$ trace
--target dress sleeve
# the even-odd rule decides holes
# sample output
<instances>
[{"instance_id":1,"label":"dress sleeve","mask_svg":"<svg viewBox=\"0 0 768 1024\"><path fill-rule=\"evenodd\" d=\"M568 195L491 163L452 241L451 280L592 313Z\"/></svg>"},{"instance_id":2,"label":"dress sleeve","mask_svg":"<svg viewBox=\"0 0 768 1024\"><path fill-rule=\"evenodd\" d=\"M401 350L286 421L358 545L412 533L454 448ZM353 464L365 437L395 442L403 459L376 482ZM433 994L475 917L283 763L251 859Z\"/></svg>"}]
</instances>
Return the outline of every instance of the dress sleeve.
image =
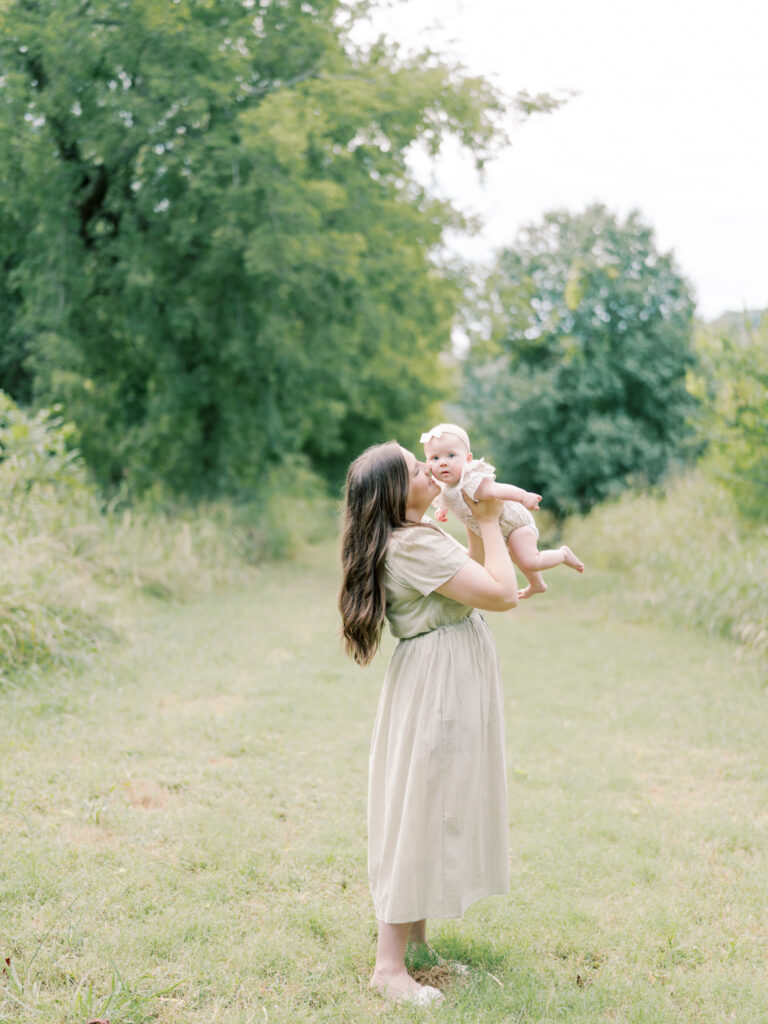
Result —
<instances>
[{"instance_id":1,"label":"dress sleeve","mask_svg":"<svg viewBox=\"0 0 768 1024\"><path fill-rule=\"evenodd\" d=\"M477 489L482 481L488 479L492 481L496 480L495 467L483 459L472 460L463 474L460 486L468 495L474 501Z\"/></svg>"},{"instance_id":2,"label":"dress sleeve","mask_svg":"<svg viewBox=\"0 0 768 1024\"><path fill-rule=\"evenodd\" d=\"M441 530L429 527L415 527L401 530L388 556L388 568L392 575L400 582L415 589L424 596L431 593L454 576L468 560L468 552L462 545Z\"/></svg>"}]
</instances>

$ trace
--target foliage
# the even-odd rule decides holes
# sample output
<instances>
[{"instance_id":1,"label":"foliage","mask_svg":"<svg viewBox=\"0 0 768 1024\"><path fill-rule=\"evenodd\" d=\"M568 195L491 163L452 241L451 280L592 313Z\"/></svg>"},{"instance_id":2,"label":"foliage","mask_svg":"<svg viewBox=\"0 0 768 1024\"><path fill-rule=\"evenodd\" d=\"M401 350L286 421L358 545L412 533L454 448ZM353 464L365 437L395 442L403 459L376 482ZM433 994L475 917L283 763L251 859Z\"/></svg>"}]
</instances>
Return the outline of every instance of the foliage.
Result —
<instances>
[{"instance_id":1,"label":"foliage","mask_svg":"<svg viewBox=\"0 0 768 1024\"><path fill-rule=\"evenodd\" d=\"M14 519L34 517L36 510L54 498L64 507L74 510L84 502L88 507L93 497L87 483L77 451L71 448L71 439L74 432L73 424L61 420L60 408L42 409L33 414L24 412L8 395L0 391L0 498L4 515Z\"/></svg>"},{"instance_id":2,"label":"foliage","mask_svg":"<svg viewBox=\"0 0 768 1024\"><path fill-rule=\"evenodd\" d=\"M689 290L670 255L658 252L652 231L635 211L622 222L604 207L596 204L579 215L557 210L521 232L514 246L502 252L488 281L485 301L486 333L475 332L467 363L464 402L476 432L474 449L493 458L501 478L543 493L546 506L560 516L588 509L635 483L653 483L662 477L672 462L685 456L690 430L687 420L694 403L685 386L686 373L694 361L690 338L693 304Z\"/></svg>"},{"instance_id":3,"label":"foliage","mask_svg":"<svg viewBox=\"0 0 768 1024\"><path fill-rule=\"evenodd\" d=\"M146 502L131 507L114 503L104 509L80 459L70 447L72 429L54 410L28 415L0 391L0 679L30 666L73 665L90 652L96 652L115 637L114 602L117 594L179 599L198 596L224 583L234 585L252 577L254 567L275 556L286 557L298 550L303 542L327 535L334 525L331 502L324 497L321 482L296 460L279 479L268 477L258 503L217 502L186 507L180 504L164 508Z\"/></svg>"},{"instance_id":4,"label":"foliage","mask_svg":"<svg viewBox=\"0 0 768 1024\"><path fill-rule=\"evenodd\" d=\"M84 571L64 537L82 518L97 514L97 508L76 453L68 449L72 428L61 421L54 412L42 410L32 417L25 414L4 393L0 392L0 674L28 665L70 664L84 648L97 648L110 632L93 608L89 609L82 601Z\"/></svg>"},{"instance_id":5,"label":"foliage","mask_svg":"<svg viewBox=\"0 0 768 1024\"><path fill-rule=\"evenodd\" d=\"M416 139L436 150L445 134L455 134L482 159L494 142L497 100L488 86L426 56L403 62L383 43L358 53L346 42L344 29L356 7L333 0L220 0L216 4L197 0L7 0L0 13L0 325L4 333L0 383L20 400L60 401L77 427L77 444L101 483L143 493L159 479L173 492L195 495L259 488L264 466L279 463L284 452L305 454L331 478L364 443L417 428L442 386L438 356L447 341L458 285L432 258L446 228L461 222L449 205L434 201L409 177L405 154Z\"/></svg>"},{"instance_id":6,"label":"foliage","mask_svg":"<svg viewBox=\"0 0 768 1024\"><path fill-rule=\"evenodd\" d=\"M768 577L764 569L768 561L768 528L753 524L745 529L739 518L737 505L729 491L713 481L702 469L697 470L670 481L665 493L630 495L593 510L586 519L569 521L569 538L590 567L613 569L628 575L628 590L632 600L638 596L664 620L684 627L695 625L711 635L722 635L764 659L768 651Z\"/></svg>"},{"instance_id":7,"label":"foliage","mask_svg":"<svg viewBox=\"0 0 768 1024\"><path fill-rule=\"evenodd\" d=\"M734 495L739 513L747 518L768 521L768 314L745 314L740 318L728 317L699 328L696 341L699 358L699 371L692 381L692 389L702 400L700 428L708 443L707 469Z\"/></svg>"}]
</instances>

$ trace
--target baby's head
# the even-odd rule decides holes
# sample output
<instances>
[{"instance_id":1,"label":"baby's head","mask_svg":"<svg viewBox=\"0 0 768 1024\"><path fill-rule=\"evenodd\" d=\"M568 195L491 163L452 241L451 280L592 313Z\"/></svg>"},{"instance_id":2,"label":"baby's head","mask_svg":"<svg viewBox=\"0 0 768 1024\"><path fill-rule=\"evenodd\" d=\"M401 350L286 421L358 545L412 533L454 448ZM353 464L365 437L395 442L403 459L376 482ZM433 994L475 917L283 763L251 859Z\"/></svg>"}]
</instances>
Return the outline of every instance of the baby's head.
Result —
<instances>
[{"instance_id":1,"label":"baby's head","mask_svg":"<svg viewBox=\"0 0 768 1024\"><path fill-rule=\"evenodd\" d=\"M454 424L442 423L421 435L421 442L424 446L426 462L436 480L451 487L459 482L463 468L472 459L469 438L465 430Z\"/></svg>"}]
</instances>

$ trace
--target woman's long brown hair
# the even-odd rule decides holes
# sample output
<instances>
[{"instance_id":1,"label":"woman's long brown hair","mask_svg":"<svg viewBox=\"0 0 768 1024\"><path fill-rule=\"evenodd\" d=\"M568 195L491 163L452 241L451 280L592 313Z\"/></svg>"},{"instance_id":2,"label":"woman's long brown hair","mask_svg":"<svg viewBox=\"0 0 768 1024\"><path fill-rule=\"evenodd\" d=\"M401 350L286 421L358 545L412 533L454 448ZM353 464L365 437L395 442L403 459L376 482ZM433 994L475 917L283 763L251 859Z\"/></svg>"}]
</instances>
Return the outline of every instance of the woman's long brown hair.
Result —
<instances>
[{"instance_id":1,"label":"woman's long brown hair","mask_svg":"<svg viewBox=\"0 0 768 1024\"><path fill-rule=\"evenodd\" d=\"M362 453L349 467L346 484L342 541L342 558L343 578L339 598L345 652L361 665L368 664L378 649L385 619L386 597L383 569L387 545L394 529L408 525L405 518L409 482L407 465L400 448L394 441L371 447Z\"/></svg>"}]
</instances>

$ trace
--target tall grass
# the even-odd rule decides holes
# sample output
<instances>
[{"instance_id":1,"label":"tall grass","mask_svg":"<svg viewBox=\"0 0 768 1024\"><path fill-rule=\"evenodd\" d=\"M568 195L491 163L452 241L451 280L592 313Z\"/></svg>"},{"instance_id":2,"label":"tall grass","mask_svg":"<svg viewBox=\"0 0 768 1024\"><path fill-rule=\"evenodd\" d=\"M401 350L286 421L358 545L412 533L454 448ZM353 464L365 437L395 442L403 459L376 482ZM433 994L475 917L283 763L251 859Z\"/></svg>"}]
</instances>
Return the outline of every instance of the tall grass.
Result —
<instances>
[{"instance_id":1,"label":"tall grass","mask_svg":"<svg viewBox=\"0 0 768 1024\"><path fill-rule=\"evenodd\" d=\"M725 636L761 656L768 650L768 525L742 522L732 494L697 470L670 483L665 492L622 497L618 502L598 508L587 517L569 523L568 540L591 565L626 572L634 585L634 597L669 621L699 626L711 635Z\"/></svg>"},{"instance_id":2,"label":"tall grass","mask_svg":"<svg viewBox=\"0 0 768 1024\"><path fill-rule=\"evenodd\" d=\"M275 557L289 557L301 541L326 534L333 523L332 507L317 479L302 465L288 466L264 480L264 491L253 500L187 506L152 503L136 506L104 503L87 478L80 460L70 446L70 428L58 418L56 410L27 415L0 391L0 679L23 668L69 665L108 642L116 635L113 611L117 595L182 600L222 585L246 582L258 564Z\"/></svg>"}]
</instances>

